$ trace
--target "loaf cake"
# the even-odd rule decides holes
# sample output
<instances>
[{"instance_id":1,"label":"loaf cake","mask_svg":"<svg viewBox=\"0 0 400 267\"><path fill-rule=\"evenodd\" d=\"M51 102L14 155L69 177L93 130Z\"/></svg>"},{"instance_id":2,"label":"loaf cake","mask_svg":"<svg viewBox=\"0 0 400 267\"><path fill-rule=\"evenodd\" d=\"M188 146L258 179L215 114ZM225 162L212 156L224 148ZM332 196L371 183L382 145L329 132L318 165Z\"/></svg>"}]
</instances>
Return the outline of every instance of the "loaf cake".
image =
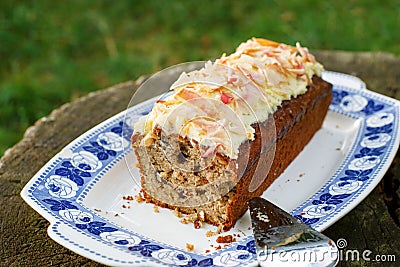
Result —
<instances>
[{"instance_id":1,"label":"loaf cake","mask_svg":"<svg viewBox=\"0 0 400 267\"><path fill-rule=\"evenodd\" d=\"M321 79L322 66L307 49L299 44L292 46L258 38L253 38L241 44L233 54L223 56L213 62L208 61L202 69L188 73L183 73L170 89L174 93L161 100L157 100L151 112L141 118L134 126L132 141L140 172L143 198L148 202L184 213L193 222L207 222L227 230L231 228L239 217L246 211L248 200L261 194L286 168L301 151L321 126L330 104L332 93L330 84Z\"/></svg>"}]
</instances>

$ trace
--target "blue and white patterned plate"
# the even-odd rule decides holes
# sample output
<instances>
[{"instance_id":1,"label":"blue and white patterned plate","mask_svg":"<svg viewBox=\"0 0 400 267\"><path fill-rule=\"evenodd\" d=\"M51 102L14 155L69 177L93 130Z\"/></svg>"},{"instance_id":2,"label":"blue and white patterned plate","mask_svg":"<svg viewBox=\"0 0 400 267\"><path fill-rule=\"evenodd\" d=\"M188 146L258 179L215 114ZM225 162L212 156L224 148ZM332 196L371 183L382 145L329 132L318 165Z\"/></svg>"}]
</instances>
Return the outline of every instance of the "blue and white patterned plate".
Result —
<instances>
[{"instance_id":1,"label":"blue and white patterned plate","mask_svg":"<svg viewBox=\"0 0 400 267\"><path fill-rule=\"evenodd\" d=\"M153 210L153 205L134 201L129 197L137 194L140 189L132 177L139 177L129 140L132 130L129 126L142 115L150 111L154 99L135 106L107 120L76 139L53 158L30 180L21 193L25 201L50 222L48 230L49 236L62 245L84 256L107 265L130 266L134 265L151 266L256 266L257 262L248 212L243 216L230 231L221 235L232 234L236 241L220 248L215 237L206 237L206 231L216 229L212 226L206 225L200 229L180 223L178 218L170 211L165 209ZM359 79L347 75L330 72L326 74L334 85L333 100L322 128L296 159L263 195L317 230L323 230L346 214L371 192L389 167L399 145L400 102L369 91ZM194 251L188 252L185 248L187 243L194 245Z\"/></svg>"},{"instance_id":2,"label":"blue and white patterned plate","mask_svg":"<svg viewBox=\"0 0 400 267\"><path fill-rule=\"evenodd\" d=\"M344 86L353 88L358 89L366 89L366 85L360 78L347 74L330 71L324 71L322 74L322 78L327 81L333 84L340 86Z\"/></svg>"}]
</instances>

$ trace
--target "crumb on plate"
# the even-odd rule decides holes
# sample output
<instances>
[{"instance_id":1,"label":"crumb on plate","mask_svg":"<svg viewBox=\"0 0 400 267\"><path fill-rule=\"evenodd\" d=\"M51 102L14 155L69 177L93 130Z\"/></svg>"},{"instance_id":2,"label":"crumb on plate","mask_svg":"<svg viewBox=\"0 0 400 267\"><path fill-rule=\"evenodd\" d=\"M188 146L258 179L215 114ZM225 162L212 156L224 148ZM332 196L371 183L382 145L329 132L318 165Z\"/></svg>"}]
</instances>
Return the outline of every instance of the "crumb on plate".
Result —
<instances>
[{"instance_id":1,"label":"crumb on plate","mask_svg":"<svg viewBox=\"0 0 400 267\"><path fill-rule=\"evenodd\" d=\"M158 206L156 205L153 206L153 210L155 213L159 213L160 212Z\"/></svg>"},{"instance_id":2,"label":"crumb on plate","mask_svg":"<svg viewBox=\"0 0 400 267\"><path fill-rule=\"evenodd\" d=\"M221 233L223 228L223 226L221 223L218 227L218 228L215 232L211 231L210 230L206 232L206 237L209 237L217 235Z\"/></svg>"},{"instance_id":3,"label":"crumb on plate","mask_svg":"<svg viewBox=\"0 0 400 267\"><path fill-rule=\"evenodd\" d=\"M194 245L189 243L186 243L186 250L190 252L194 250Z\"/></svg>"},{"instance_id":4,"label":"crumb on plate","mask_svg":"<svg viewBox=\"0 0 400 267\"><path fill-rule=\"evenodd\" d=\"M180 212L178 208L175 208L173 211L173 213L176 217L181 218L182 217L182 213Z\"/></svg>"},{"instance_id":5,"label":"crumb on plate","mask_svg":"<svg viewBox=\"0 0 400 267\"><path fill-rule=\"evenodd\" d=\"M136 195L135 198L136 202L138 203L142 203L144 200L145 202L145 200L141 194L140 193Z\"/></svg>"},{"instance_id":6,"label":"crumb on plate","mask_svg":"<svg viewBox=\"0 0 400 267\"><path fill-rule=\"evenodd\" d=\"M227 235L225 236L218 236L216 240L217 243L231 243L236 241L236 237L235 239L232 235Z\"/></svg>"}]
</instances>

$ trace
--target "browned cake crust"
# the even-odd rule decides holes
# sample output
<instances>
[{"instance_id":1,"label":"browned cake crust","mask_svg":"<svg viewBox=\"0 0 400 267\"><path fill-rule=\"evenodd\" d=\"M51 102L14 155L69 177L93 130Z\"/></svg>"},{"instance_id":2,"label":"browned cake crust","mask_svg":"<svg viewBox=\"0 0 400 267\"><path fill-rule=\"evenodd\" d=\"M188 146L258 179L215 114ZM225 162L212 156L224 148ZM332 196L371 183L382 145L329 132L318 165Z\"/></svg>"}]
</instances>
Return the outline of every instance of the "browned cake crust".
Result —
<instances>
[{"instance_id":1,"label":"browned cake crust","mask_svg":"<svg viewBox=\"0 0 400 267\"><path fill-rule=\"evenodd\" d=\"M331 85L315 75L306 93L283 103L270 118L263 122L251 125L255 130L255 140L243 142L239 148L239 156L237 160L231 160L217 154L211 165L203 170L198 171L199 167L206 166L207 162L198 162L199 157L196 153L197 148L193 147L189 141L175 136L170 137L167 141L178 140L174 146L179 146L178 150L171 149L169 154L161 153L160 144L156 142L154 146L146 147L140 145L143 136L137 133L132 136L132 141L139 164L141 176L141 182L145 199L162 207L178 210L187 214L197 214L197 219L219 226L223 225L225 231L234 226L237 219L247 210L247 201L253 197L260 196L287 167L302 150L321 126L330 104L332 96ZM226 188L227 185L236 184L229 192L225 192L222 198L200 206L186 205L172 205L164 203L163 197L168 195L174 188L161 181L164 179L179 186L196 185L202 185L213 182L217 179L221 179L221 188ZM184 160L193 170L190 175L181 173L170 166L171 162ZM275 127L276 135L269 134L271 127ZM270 119L274 119L274 124L271 123ZM224 191L218 187L216 190ZM190 201L189 197L184 201ZM160 131L156 134L160 136Z\"/></svg>"}]
</instances>

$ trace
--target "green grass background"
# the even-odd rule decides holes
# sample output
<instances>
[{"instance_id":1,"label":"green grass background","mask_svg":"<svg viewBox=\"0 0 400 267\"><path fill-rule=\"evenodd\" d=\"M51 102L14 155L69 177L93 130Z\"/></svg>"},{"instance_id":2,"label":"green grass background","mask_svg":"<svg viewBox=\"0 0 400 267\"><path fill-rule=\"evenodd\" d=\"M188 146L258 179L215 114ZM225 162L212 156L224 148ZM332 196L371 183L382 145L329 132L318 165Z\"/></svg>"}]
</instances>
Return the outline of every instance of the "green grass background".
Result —
<instances>
[{"instance_id":1,"label":"green grass background","mask_svg":"<svg viewBox=\"0 0 400 267\"><path fill-rule=\"evenodd\" d=\"M400 1L350 0L322 1L318 0L254 1L166 1L143 0L129 1L87 1L81 0L59 1L24 1L2 0L0 4L0 155L19 140L27 127L58 106L95 90L151 73L174 64L187 61L210 59L218 57L224 52L230 53L242 41L255 36L292 44L298 41L311 49L329 49L359 51L385 51L400 55Z\"/></svg>"}]
</instances>

